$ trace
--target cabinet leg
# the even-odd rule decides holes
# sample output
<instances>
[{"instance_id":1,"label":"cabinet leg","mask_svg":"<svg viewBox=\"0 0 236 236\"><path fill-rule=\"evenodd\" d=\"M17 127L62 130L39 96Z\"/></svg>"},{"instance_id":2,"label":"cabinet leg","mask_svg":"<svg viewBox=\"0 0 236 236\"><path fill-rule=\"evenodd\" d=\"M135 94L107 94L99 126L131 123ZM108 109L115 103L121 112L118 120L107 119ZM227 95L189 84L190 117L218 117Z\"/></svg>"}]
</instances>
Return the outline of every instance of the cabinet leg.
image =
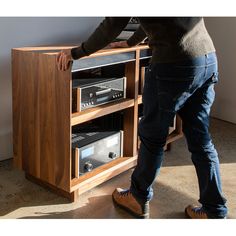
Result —
<instances>
[{"instance_id":1,"label":"cabinet leg","mask_svg":"<svg viewBox=\"0 0 236 236\"><path fill-rule=\"evenodd\" d=\"M73 191L75 192L70 193L70 201L72 202L76 202L79 198L78 189L77 191Z\"/></svg>"},{"instance_id":2,"label":"cabinet leg","mask_svg":"<svg viewBox=\"0 0 236 236\"><path fill-rule=\"evenodd\" d=\"M164 151L170 151L171 149L171 143L169 143L164 146Z\"/></svg>"}]
</instances>

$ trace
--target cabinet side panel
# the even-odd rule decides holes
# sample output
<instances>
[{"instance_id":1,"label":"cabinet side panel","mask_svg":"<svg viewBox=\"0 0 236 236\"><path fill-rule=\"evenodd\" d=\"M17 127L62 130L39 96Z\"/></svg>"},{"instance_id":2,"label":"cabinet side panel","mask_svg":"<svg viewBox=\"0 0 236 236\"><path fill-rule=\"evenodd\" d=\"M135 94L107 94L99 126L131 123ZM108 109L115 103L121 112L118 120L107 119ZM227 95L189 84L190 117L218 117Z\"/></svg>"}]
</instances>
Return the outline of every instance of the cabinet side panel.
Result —
<instances>
[{"instance_id":1,"label":"cabinet side panel","mask_svg":"<svg viewBox=\"0 0 236 236\"><path fill-rule=\"evenodd\" d=\"M124 156L135 156L137 153L137 139L138 117L138 93L139 71L139 52L137 49L136 54L136 61L127 63L126 65L126 69L125 73L127 78L127 89L126 93L128 98L133 98L134 100L134 106L130 108L125 110L124 117Z\"/></svg>"},{"instance_id":2,"label":"cabinet side panel","mask_svg":"<svg viewBox=\"0 0 236 236\"><path fill-rule=\"evenodd\" d=\"M56 57L42 54L39 58L39 64L40 98L39 116L40 132L40 139L39 143L40 147L40 179L41 179L66 191L70 191L71 165L71 128L70 124L71 116L71 77L70 70L63 72L57 70L56 63Z\"/></svg>"},{"instance_id":3,"label":"cabinet side panel","mask_svg":"<svg viewBox=\"0 0 236 236\"><path fill-rule=\"evenodd\" d=\"M39 178L39 153L35 151L36 146L37 136L37 114L35 104L37 97L37 89L38 85L37 74L37 67L38 59L37 55L27 52L13 51L13 119L13 147L14 151L15 165L21 168L27 172Z\"/></svg>"},{"instance_id":4,"label":"cabinet side panel","mask_svg":"<svg viewBox=\"0 0 236 236\"><path fill-rule=\"evenodd\" d=\"M21 64L20 53L16 50L12 50L12 101L13 127L13 148L14 166L20 169L22 169L22 140L22 136L21 131L22 133L21 120L21 79Z\"/></svg>"}]
</instances>

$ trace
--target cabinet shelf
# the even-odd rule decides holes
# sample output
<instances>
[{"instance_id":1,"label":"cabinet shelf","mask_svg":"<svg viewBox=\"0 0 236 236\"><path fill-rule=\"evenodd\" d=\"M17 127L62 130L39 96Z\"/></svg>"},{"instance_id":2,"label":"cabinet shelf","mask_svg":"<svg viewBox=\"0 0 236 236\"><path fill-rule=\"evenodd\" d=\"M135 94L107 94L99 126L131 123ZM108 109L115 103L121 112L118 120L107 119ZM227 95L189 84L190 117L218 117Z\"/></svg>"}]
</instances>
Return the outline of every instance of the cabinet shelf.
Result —
<instances>
[{"instance_id":1,"label":"cabinet shelf","mask_svg":"<svg viewBox=\"0 0 236 236\"><path fill-rule=\"evenodd\" d=\"M74 113L72 114L71 123L72 126L83 123L84 122L106 115L119 111L124 109L129 108L134 106L134 99L123 99L121 100L120 100L106 104L98 106L99 107L90 108L83 111Z\"/></svg>"},{"instance_id":2,"label":"cabinet shelf","mask_svg":"<svg viewBox=\"0 0 236 236\"><path fill-rule=\"evenodd\" d=\"M71 191L74 191L78 189L80 194L97 185L104 182L117 175L129 169L135 165L137 160L137 156L132 156L134 157L120 157L110 162L99 167L98 167L92 171L85 174L77 178L72 179L71 184Z\"/></svg>"},{"instance_id":3,"label":"cabinet shelf","mask_svg":"<svg viewBox=\"0 0 236 236\"><path fill-rule=\"evenodd\" d=\"M138 104L142 104L142 95L138 95Z\"/></svg>"}]
</instances>

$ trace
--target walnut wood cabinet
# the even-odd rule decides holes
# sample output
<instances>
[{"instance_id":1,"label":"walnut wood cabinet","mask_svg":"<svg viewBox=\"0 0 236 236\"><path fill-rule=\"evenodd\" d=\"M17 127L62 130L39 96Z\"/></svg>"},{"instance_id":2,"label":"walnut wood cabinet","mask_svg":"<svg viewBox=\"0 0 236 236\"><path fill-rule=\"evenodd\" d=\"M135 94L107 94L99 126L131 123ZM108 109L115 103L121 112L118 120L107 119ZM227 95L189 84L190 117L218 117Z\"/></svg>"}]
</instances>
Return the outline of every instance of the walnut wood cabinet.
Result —
<instances>
[{"instance_id":1,"label":"walnut wood cabinet","mask_svg":"<svg viewBox=\"0 0 236 236\"><path fill-rule=\"evenodd\" d=\"M108 49L101 50L96 53L82 59L75 61L69 70L63 72L58 70L56 64L56 57L59 51L63 49L67 49L73 47L55 46L53 47L34 47L16 48L12 49L12 75L13 109L13 139L14 161L15 166L25 172L26 178L51 189L73 201L81 194L86 191L135 166L137 158L138 136L137 138L138 115L138 108L142 101L142 97L138 93L138 88L140 73L140 61L151 56L148 46L139 46L130 48ZM124 113L124 135L123 156L116 159L95 169L90 172L78 177L72 177L72 160L71 137L72 127L76 125L122 110ZM102 67L120 63L125 63L125 75L127 78L127 90L125 99L85 110L80 112L72 112L72 74L76 71L81 71L89 69ZM181 121L177 117L174 131L169 135L167 143L170 143L182 136L181 127Z\"/></svg>"}]
</instances>

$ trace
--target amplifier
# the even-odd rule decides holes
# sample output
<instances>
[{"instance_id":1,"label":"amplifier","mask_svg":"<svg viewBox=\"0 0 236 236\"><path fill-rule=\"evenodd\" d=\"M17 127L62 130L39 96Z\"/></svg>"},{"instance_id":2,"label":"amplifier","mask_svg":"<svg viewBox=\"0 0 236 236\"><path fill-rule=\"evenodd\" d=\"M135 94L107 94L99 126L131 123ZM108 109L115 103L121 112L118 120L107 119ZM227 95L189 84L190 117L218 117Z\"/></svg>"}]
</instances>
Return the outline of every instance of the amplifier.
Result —
<instances>
[{"instance_id":1,"label":"amplifier","mask_svg":"<svg viewBox=\"0 0 236 236\"><path fill-rule=\"evenodd\" d=\"M82 133L72 134L72 146L73 152L72 159L73 157L72 164L72 171L75 175L72 177L77 177L93 170L93 169L98 167L113 160L118 157L123 156L123 131L108 131L104 132L98 132Z\"/></svg>"},{"instance_id":2,"label":"amplifier","mask_svg":"<svg viewBox=\"0 0 236 236\"><path fill-rule=\"evenodd\" d=\"M122 99L126 97L126 76L121 78L97 78L77 79L73 79L72 84L73 91L72 94L72 111L77 112L93 107L103 104Z\"/></svg>"}]
</instances>

